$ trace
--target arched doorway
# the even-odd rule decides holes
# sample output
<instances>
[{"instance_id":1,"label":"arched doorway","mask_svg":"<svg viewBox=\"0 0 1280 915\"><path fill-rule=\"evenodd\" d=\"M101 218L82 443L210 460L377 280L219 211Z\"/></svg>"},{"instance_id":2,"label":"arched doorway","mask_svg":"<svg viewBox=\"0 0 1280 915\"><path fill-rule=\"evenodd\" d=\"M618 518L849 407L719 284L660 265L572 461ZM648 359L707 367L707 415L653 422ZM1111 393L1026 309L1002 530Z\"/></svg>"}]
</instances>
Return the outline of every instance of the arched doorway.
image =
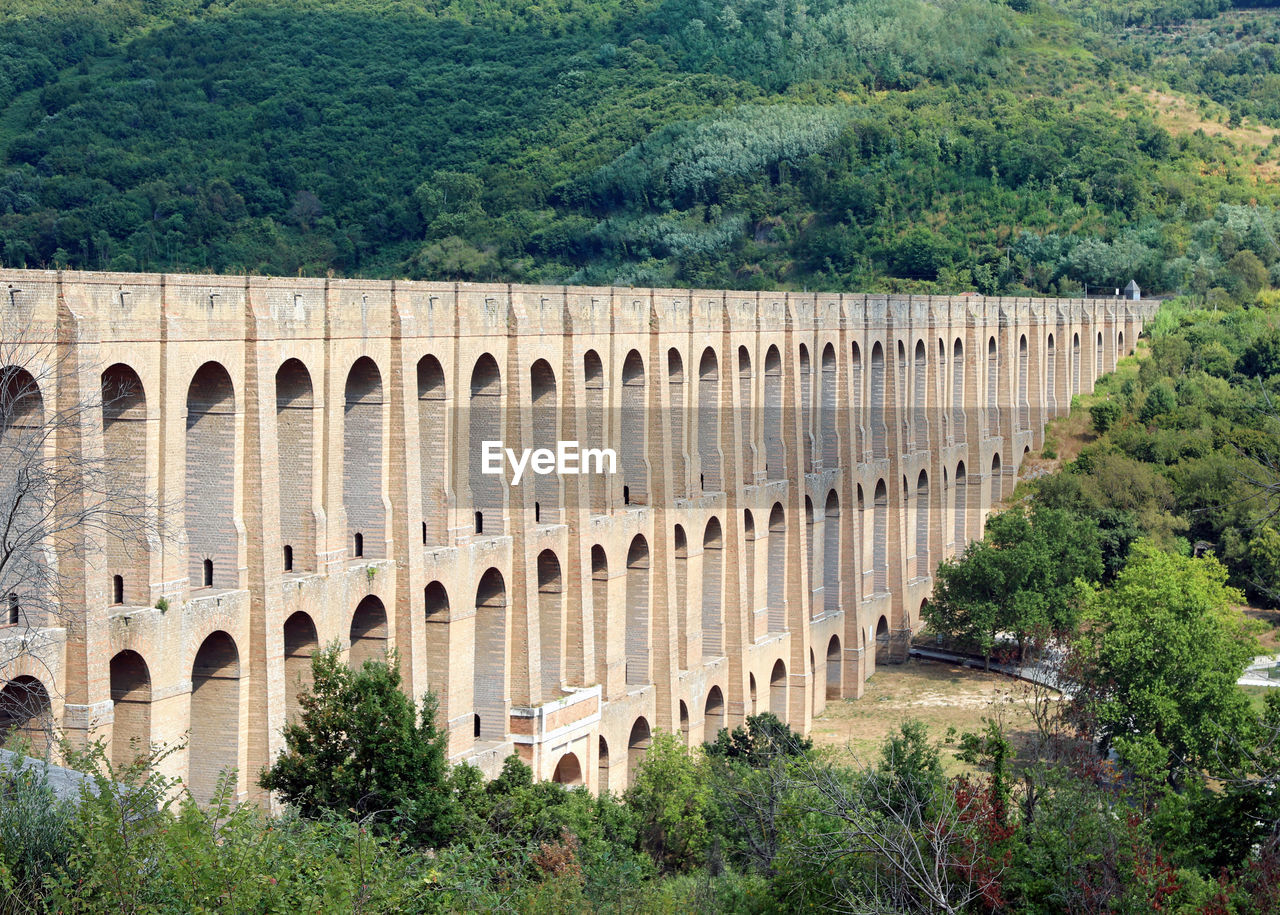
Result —
<instances>
[{"instance_id":1,"label":"arched doorway","mask_svg":"<svg viewBox=\"0 0 1280 915\"><path fill-rule=\"evenodd\" d=\"M232 637L224 631L216 631L204 640L193 662L190 707L190 735L188 748L189 770L188 787L194 799L203 804L213 799L219 779L224 771L235 770L239 763L239 690L240 668L238 651ZM231 785L233 801L238 778L232 775Z\"/></svg>"},{"instance_id":2,"label":"arched doorway","mask_svg":"<svg viewBox=\"0 0 1280 915\"><path fill-rule=\"evenodd\" d=\"M581 763L575 753L570 752L564 755L557 764L552 777L552 781L564 785L574 786L583 784Z\"/></svg>"},{"instance_id":3,"label":"arched doorway","mask_svg":"<svg viewBox=\"0 0 1280 915\"><path fill-rule=\"evenodd\" d=\"M358 670L367 661L382 661L386 659L388 632L387 615L382 601L374 595L369 595L362 600L353 615L349 633L350 641L349 663L351 667Z\"/></svg>"},{"instance_id":4,"label":"arched doorway","mask_svg":"<svg viewBox=\"0 0 1280 915\"><path fill-rule=\"evenodd\" d=\"M628 785L633 783L638 768L652 742L650 726L645 718L641 715L634 723L628 739Z\"/></svg>"},{"instance_id":5,"label":"arched doorway","mask_svg":"<svg viewBox=\"0 0 1280 915\"><path fill-rule=\"evenodd\" d=\"M299 699L304 694L310 691L313 683L311 659L320 646L315 625L310 616L302 611L297 611L286 620L283 629L284 652L285 696L286 722L293 720L301 710Z\"/></svg>"},{"instance_id":6,"label":"arched doorway","mask_svg":"<svg viewBox=\"0 0 1280 915\"><path fill-rule=\"evenodd\" d=\"M725 728L725 705L722 691L719 686L712 686L708 693L704 713L704 741L713 742L721 729Z\"/></svg>"},{"instance_id":7,"label":"arched doorway","mask_svg":"<svg viewBox=\"0 0 1280 915\"><path fill-rule=\"evenodd\" d=\"M148 667L140 654L130 649L116 654L110 661L110 687L114 709L111 748L112 765L118 769L128 766L140 756L148 757L150 749L150 734L151 682Z\"/></svg>"},{"instance_id":8,"label":"arched doorway","mask_svg":"<svg viewBox=\"0 0 1280 915\"><path fill-rule=\"evenodd\" d=\"M0 692L0 745L12 747L20 743L25 744L28 751L34 754L47 757L54 742L54 730L50 697L47 688L33 676L19 676L7 682Z\"/></svg>"},{"instance_id":9,"label":"arched doorway","mask_svg":"<svg viewBox=\"0 0 1280 915\"><path fill-rule=\"evenodd\" d=\"M770 677L770 711L783 722L788 721L787 710L787 697L786 666L782 659L778 659L773 667Z\"/></svg>"}]
</instances>

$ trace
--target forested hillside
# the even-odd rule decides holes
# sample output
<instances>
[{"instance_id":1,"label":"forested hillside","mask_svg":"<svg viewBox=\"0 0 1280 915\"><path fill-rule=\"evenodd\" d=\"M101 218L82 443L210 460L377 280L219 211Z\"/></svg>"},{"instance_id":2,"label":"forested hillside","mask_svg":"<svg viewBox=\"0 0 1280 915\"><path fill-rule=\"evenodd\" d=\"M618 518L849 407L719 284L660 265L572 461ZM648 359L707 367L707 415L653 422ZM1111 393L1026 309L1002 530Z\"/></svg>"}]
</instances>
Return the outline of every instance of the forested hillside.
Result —
<instances>
[{"instance_id":1,"label":"forested hillside","mask_svg":"<svg viewBox=\"0 0 1280 915\"><path fill-rule=\"evenodd\" d=\"M1280 9L1230 10L1225 0L1108 4L1092 0L786 0L563 0L534 4L516 0L0 0L0 261L6 266L218 271L717 286L1067 293L1137 280L1145 289L1240 301L1280 279L1276 181L1280 150Z\"/></svg>"}]
</instances>

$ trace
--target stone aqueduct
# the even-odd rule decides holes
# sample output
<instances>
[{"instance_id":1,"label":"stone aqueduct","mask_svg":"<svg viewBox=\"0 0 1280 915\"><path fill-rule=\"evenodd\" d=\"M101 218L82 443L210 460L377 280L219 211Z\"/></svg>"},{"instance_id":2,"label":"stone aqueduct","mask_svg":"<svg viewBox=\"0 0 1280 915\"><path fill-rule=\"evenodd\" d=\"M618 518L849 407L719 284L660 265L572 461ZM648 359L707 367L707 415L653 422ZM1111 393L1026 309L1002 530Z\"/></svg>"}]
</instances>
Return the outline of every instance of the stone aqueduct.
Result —
<instances>
[{"instance_id":1,"label":"stone aqueduct","mask_svg":"<svg viewBox=\"0 0 1280 915\"><path fill-rule=\"evenodd\" d=\"M692 743L767 708L804 730L832 697L857 697L877 664L902 655L937 563L979 535L989 506L1011 490L1024 452L1039 445L1044 425L1133 345L1152 306L1137 302L884 296L0 271L0 306L57 344L58 366L33 411L106 390L126 391L64 446L111 457L120 484L154 494L161 536L140 543L86 535L82 551L60 556L65 612L45 647L10 664L3 679L48 696L48 715L73 738L103 737L122 761L133 739L190 744L164 763L205 798L222 768L239 767L238 795L261 798L253 775L276 755L316 647L338 641L354 663L395 649L407 691L437 693L452 756L493 772L513 749L542 777L620 790L656 728L681 733ZM519 486L476 472L479 440L531 445L560 439L616 447L621 463L614 477L526 477Z\"/></svg>"}]
</instances>

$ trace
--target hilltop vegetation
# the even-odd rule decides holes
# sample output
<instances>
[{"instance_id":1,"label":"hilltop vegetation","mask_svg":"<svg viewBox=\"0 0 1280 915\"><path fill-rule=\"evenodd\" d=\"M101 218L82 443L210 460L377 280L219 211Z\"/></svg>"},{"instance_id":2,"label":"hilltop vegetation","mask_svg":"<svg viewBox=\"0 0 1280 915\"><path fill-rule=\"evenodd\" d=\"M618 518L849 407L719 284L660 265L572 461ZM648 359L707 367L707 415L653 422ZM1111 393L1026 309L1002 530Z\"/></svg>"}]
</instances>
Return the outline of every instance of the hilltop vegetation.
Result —
<instances>
[{"instance_id":1,"label":"hilltop vegetation","mask_svg":"<svg viewBox=\"0 0 1280 915\"><path fill-rule=\"evenodd\" d=\"M564 0L552 3L397 0L105 0L0 0L0 261L3 265L392 276L494 280L797 288L1072 292L1136 279L1148 290L1227 291L1276 281L1275 190L1265 169L1273 147L1248 152L1204 130L1171 133L1149 93L1172 86L1226 120L1275 120L1274 9L1216 17L1225 2L1125 4L1126 17L1098 1L821 0L808 4L736 0ZM1271 233L1236 245L1222 236L1225 204Z\"/></svg>"}]
</instances>

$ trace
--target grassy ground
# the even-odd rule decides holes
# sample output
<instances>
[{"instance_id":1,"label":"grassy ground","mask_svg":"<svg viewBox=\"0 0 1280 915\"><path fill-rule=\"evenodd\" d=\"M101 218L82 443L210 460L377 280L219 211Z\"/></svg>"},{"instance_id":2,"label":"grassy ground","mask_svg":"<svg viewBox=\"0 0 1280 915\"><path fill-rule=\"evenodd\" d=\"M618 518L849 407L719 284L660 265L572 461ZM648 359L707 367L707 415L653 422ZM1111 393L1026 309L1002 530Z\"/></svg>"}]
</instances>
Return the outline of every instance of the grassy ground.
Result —
<instances>
[{"instance_id":1,"label":"grassy ground","mask_svg":"<svg viewBox=\"0 0 1280 915\"><path fill-rule=\"evenodd\" d=\"M851 757L867 763L875 761L882 741L906 720L912 718L925 722L933 739L944 742L953 727L956 734L980 731L985 717L1002 721L1006 733L1018 747L1026 743L1036 728L1026 699L1029 691L1027 685L1011 678L935 662L911 661L905 664L881 666L868 682L862 699L829 702L825 714L814 721L812 736L816 745L842 747ZM949 772L959 772L969 768L947 751L943 755Z\"/></svg>"}]
</instances>

